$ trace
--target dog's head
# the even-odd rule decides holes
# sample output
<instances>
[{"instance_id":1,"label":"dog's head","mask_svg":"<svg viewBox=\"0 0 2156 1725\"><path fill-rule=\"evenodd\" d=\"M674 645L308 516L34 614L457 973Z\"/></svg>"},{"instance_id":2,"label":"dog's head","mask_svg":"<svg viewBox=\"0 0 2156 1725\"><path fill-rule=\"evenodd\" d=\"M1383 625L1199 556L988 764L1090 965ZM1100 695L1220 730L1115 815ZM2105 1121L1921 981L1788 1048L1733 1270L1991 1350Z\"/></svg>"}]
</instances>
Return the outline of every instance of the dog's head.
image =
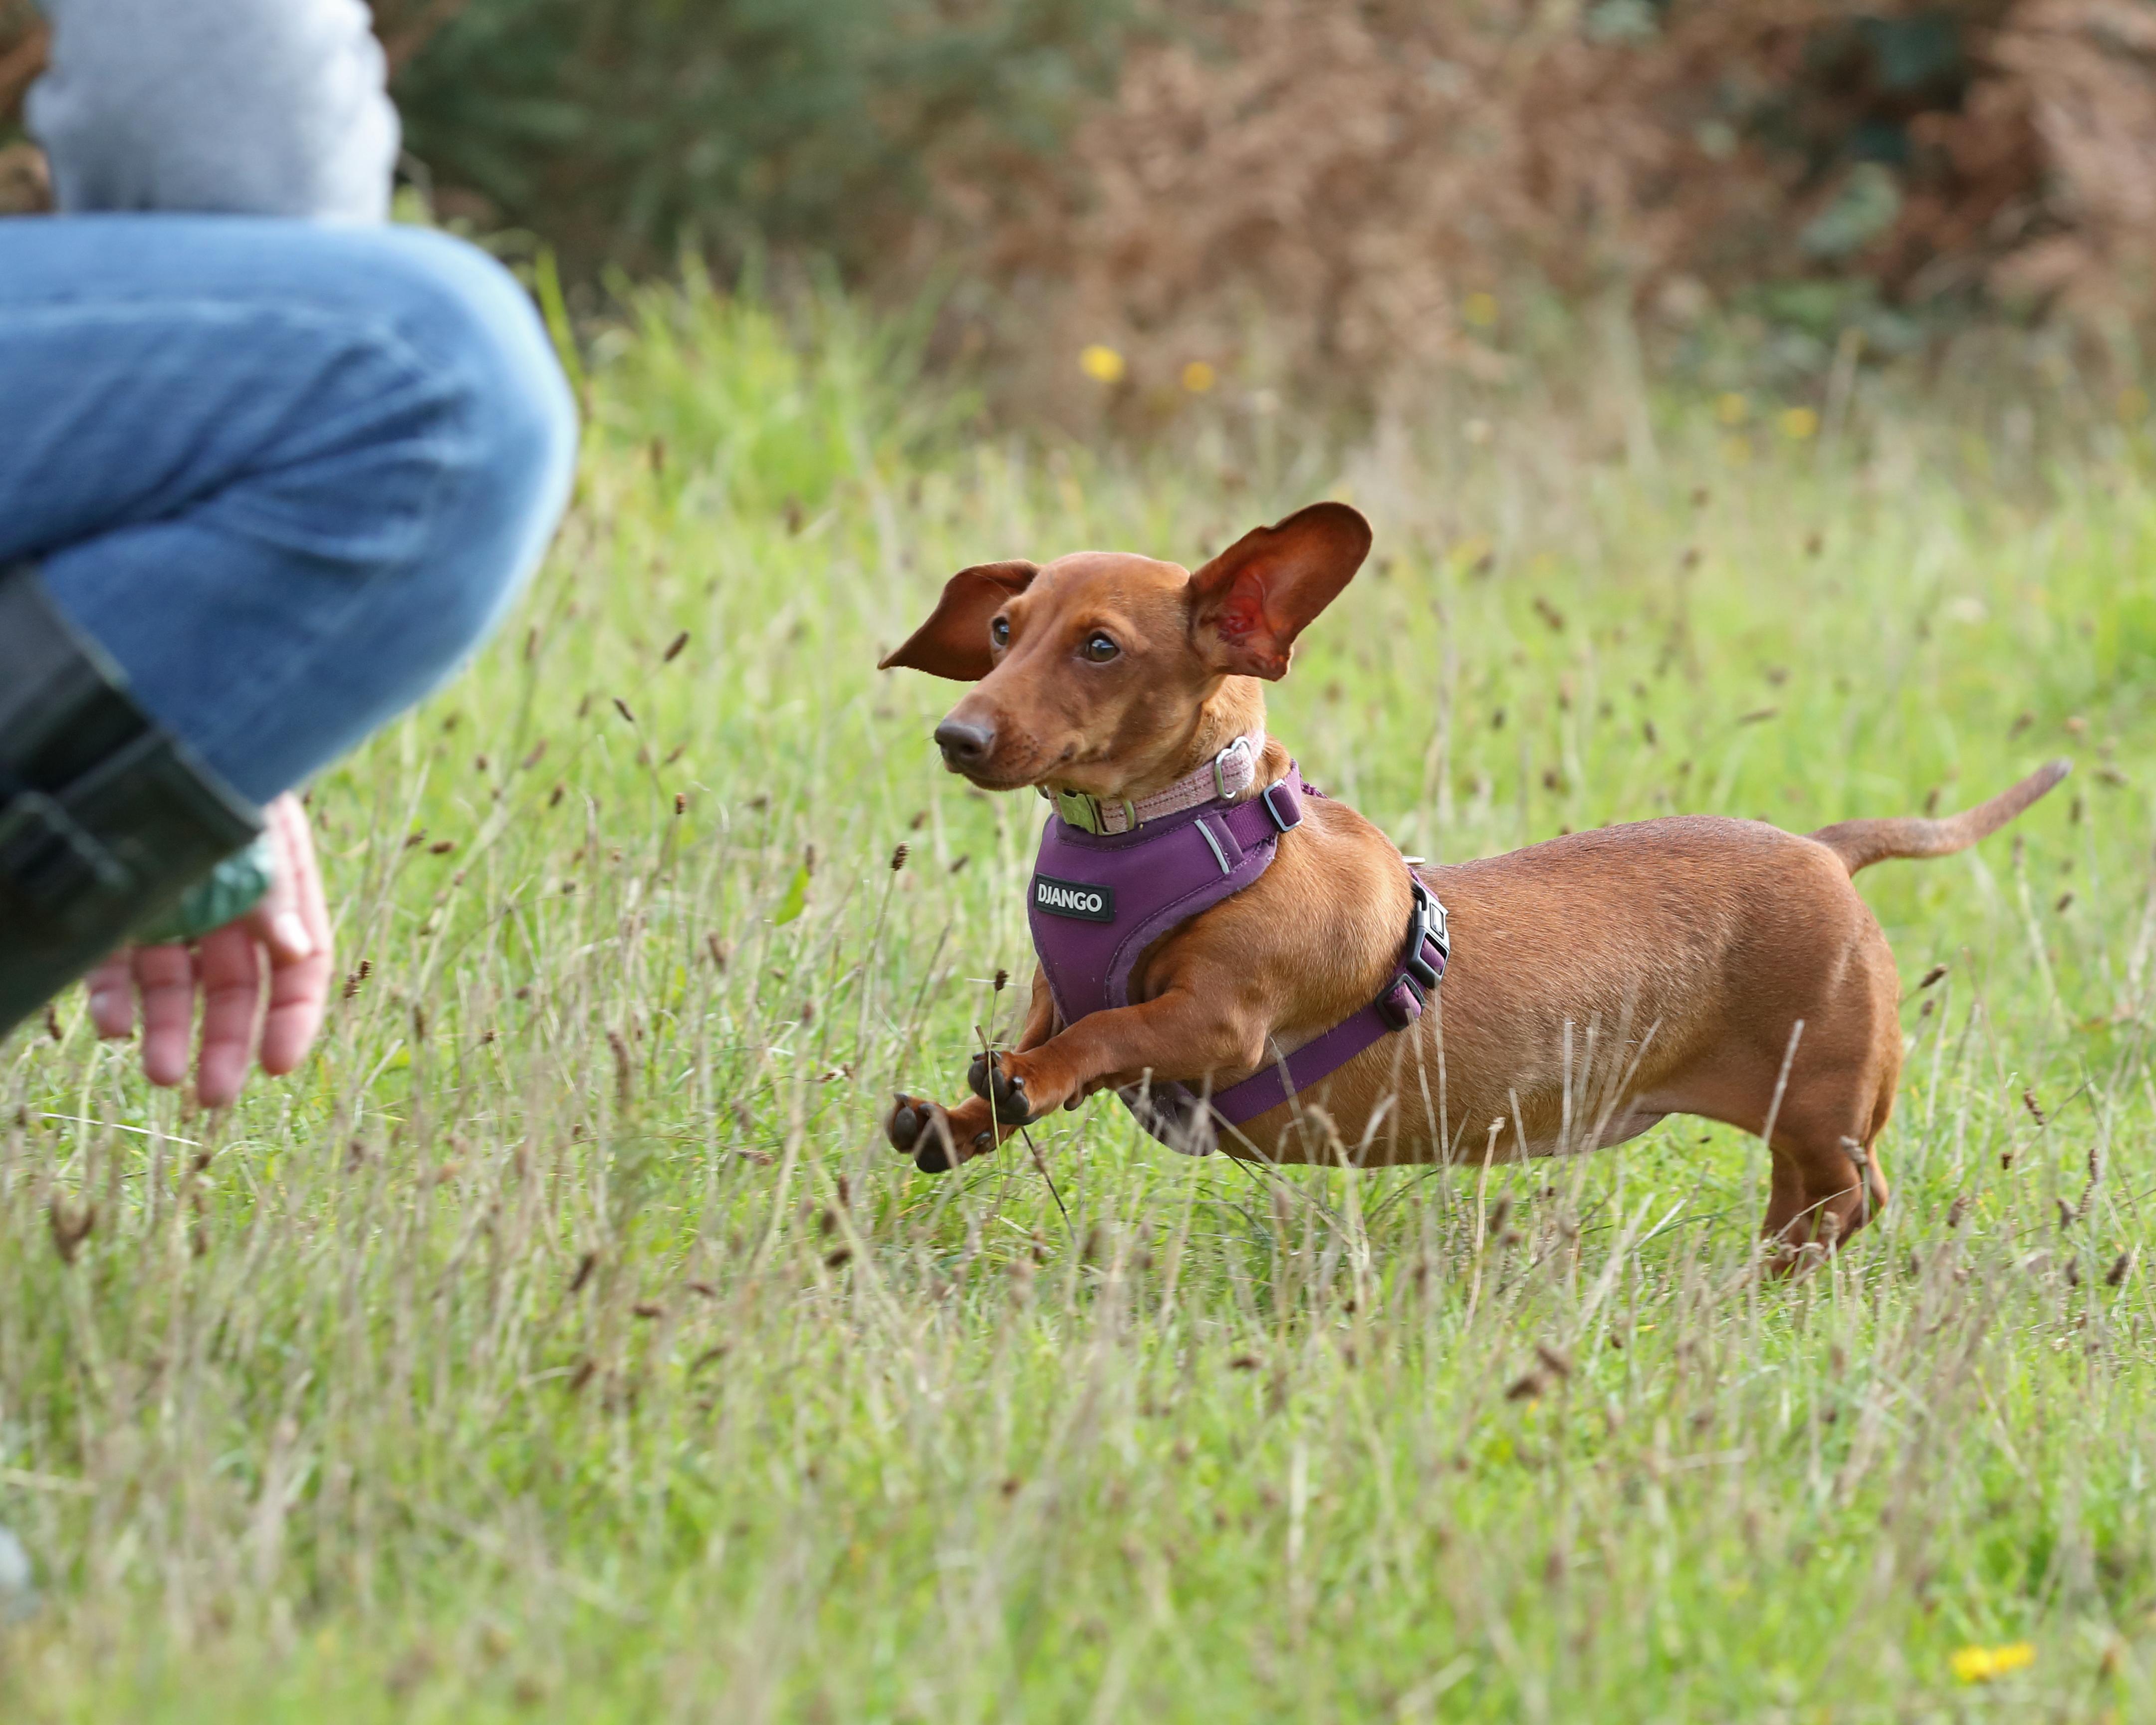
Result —
<instances>
[{"instance_id":1,"label":"dog's head","mask_svg":"<svg viewBox=\"0 0 2156 1725\"><path fill-rule=\"evenodd\" d=\"M1372 531L1356 510L1329 501L1304 508L1272 526L1255 529L1195 572L1131 553L1077 552L1040 566L1024 561L975 566L951 578L933 614L880 668L906 667L978 685L948 713L934 734L948 767L987 789L1006 789L1047 783L1106 797L1140 793L1184 771L1194 740L1230 678L1280 679L1286 671L1298 634L1346 587L1369 550ZM1263 704L1250 686L1253 720Z\"/></svg>"}]
</instances>

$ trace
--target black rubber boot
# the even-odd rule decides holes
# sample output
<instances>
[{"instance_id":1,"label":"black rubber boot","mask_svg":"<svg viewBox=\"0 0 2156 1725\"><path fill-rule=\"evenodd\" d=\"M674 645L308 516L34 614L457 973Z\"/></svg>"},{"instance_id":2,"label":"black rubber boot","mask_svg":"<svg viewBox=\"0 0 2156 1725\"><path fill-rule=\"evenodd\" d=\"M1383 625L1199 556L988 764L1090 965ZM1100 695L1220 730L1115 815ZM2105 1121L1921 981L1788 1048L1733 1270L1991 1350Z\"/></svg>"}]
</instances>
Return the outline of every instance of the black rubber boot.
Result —
<instances>
[{"instance_id":1,"label":"black rubber boot","mask_svg":"<svg viewBox=\"0 0 2156 1725\"><path fill-rule=\"evenodd\" d=\"M147 925L170 916L187 891L262 833L261 814L144 713L126 692L124 674L54 608L28 564L0 569L0 1036Z\"/></svg>"}]
</instances>

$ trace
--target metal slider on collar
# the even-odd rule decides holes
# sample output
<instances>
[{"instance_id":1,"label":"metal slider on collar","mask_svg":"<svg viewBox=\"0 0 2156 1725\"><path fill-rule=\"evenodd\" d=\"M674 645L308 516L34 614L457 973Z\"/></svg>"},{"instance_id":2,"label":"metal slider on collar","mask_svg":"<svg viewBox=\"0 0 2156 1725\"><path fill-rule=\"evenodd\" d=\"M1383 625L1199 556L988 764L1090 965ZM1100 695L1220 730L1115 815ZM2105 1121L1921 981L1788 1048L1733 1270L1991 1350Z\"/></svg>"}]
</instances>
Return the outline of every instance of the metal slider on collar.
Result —
<instances>
[{"instance_id":1,"label":"metal slider on collar","mask_svg":"<svg viewBox=\"0 0 2156 1725\"><path fill-rule=\"evenodd\" d=\"M1232 794L1226 780L1226 764L1230 756L1240 752L1247 757L1251 752L1250 741L1247 737L1238 737L1214 757L1211 765L1216 794L1220 800L1228 800ZM1249 759L1247 771L1254 778L1256 771L1255 759Z\"/></svg>"}]
</instances>

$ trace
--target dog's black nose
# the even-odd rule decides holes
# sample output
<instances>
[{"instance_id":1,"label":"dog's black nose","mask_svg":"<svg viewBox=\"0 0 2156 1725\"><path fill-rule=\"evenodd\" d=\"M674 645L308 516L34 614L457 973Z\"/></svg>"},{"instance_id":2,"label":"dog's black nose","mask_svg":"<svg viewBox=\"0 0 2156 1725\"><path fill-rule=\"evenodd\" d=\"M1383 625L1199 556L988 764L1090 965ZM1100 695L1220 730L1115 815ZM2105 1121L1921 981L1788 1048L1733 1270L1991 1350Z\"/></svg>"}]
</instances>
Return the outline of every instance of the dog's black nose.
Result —
<instances>
[{"instance_id":1,"label":"dog's black nose","mask_svg":"<svg viewBox=\"0 0 2156 1725\"><path fill-rule=\"evenodd\" d=\"M986 759L995 741L995 733L991 727L954 719L947 719L937 727L933 736L948 766L957 769L978 765Z\"/></svg>"}]
</instances>

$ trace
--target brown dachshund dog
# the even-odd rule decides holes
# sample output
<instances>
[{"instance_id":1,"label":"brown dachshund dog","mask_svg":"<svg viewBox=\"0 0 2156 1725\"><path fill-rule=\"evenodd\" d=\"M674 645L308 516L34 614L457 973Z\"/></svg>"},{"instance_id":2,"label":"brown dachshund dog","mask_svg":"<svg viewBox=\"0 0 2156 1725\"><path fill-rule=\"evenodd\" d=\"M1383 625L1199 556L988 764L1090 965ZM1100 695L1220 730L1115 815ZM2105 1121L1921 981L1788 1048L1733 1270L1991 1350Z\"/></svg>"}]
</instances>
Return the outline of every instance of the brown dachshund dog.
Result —
<instances>
[{"instance_id":1,"label":"brown dachshund dog","mask_svg":"<svg viewBox=\"0 0 2156 1725\"><path fill-rule=\"evenodd\" d=\"M1952 818L1851 820L1800 838L1756 821L1683 815L1574 834L1495 858L1419 870L1450 914L1451 963L1419 1019L1358 1054L1324 1082L1221 1137L1230 1154L1285 1162L1485 1163L1614 1146L1680 1112L1727 1122L1769 1139L1774 1169L1764 1231L1778 1242L1835 1241L1865 1224L1889 1196L1873 1147L1892 1111L1902 1055L1897 972L1887 941L1850 877L1875 861L1953 853L1995 831L2059 782L2068 763L2055 761L1992 801ZM1091 552L968 568L952 578L930 619L885 663L976 684L935 732L948 768L989 791L1036 788L1138 800L1187 776L1263 725L1263 684L1285 674L1297 634L1348 585L1369 549L1371 530L1355 510L1325 502L1252 532L1195 572L1137 555ZM1412 909L1408 869L1386 836L1341 802L1313 798L1255 882L1153 941L1131 977L1128 1004L1063 1023L1040 975L1016 1047L973 1065L974 1096L952 1108L901 1094L886 1122L890 1142L931 1172L991 1151L1021 1123L1108 1088L1173 1081L1217 1094L1366 1007L1395 970ZM1250 795L1287 773L1288 751L1268 740Z\"/></svg>"}]
</instances>

